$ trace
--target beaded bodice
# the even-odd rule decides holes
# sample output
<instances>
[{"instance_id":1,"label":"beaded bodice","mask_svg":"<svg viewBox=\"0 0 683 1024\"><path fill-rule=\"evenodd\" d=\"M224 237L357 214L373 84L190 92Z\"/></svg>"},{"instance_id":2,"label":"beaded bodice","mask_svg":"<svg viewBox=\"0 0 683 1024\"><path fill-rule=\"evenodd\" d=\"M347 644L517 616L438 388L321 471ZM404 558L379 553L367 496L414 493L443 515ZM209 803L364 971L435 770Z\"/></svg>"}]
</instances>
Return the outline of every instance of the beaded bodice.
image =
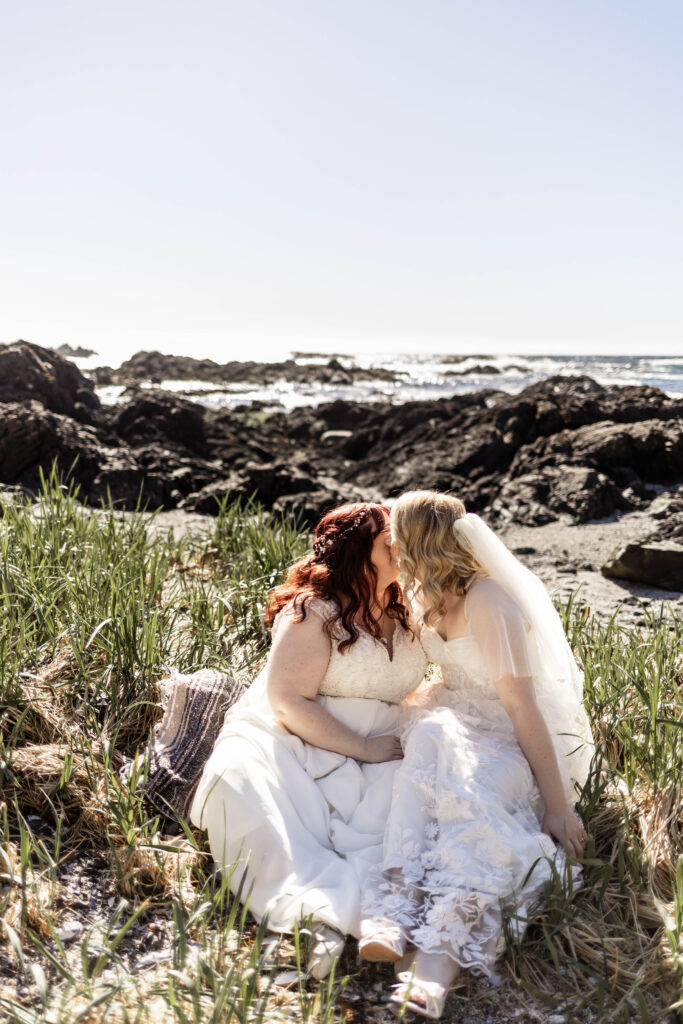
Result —
<instances>
[{"instance_id":1,"label":"beaded bodice","mask_svg":"<svg viewBox=\"0 0 683 1024\"><path fill-rule=\"evenodd\" d=\"M398 704L417 688L425 675L427 660L419 638L407 631L397 622L390 647L363 630L355 643L341 652L338 647L340 637L332 640L330 660L318 692L320 696L345 697L372 699ZM310 601L307 607L326 621L334 612L334 607L321 600Z\"/></svg>"}]
</instances>

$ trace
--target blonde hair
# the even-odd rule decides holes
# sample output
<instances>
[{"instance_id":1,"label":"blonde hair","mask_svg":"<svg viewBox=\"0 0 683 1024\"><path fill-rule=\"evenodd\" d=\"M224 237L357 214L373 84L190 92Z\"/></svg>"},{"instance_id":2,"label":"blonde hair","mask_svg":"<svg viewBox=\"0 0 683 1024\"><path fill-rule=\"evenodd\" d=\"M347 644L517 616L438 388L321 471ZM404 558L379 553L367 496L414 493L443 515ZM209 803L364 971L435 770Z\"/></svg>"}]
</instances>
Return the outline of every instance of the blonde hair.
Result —
<instances>
[{"instance_id":1,"label":"blonde hair","mask_svg":"<svg viewBox=\"0 0 683 1024\"><path fill-rule=\"evenodd\" d=\"M407 592L418 592L425 607L424 621L429 626L445 614L445 591L464 596L475 580L486 577L486 572L467 546L461 542L454 524L466 514L464 503L453 496L433 491L413 491L401 495L392 506L391 525L392 538L398 546L402 572L407 576ZM416 577L421 581L416 588Z\"/></svg>"}]
</instances>

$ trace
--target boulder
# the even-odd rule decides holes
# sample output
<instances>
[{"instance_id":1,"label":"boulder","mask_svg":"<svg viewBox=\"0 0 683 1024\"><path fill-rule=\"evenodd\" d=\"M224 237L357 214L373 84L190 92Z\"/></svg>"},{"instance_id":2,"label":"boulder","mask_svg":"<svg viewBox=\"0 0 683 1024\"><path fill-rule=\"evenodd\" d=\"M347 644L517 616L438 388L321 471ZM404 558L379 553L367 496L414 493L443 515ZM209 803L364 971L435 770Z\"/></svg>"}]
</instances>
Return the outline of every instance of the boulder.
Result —
<instances>
[{"instance_id":1,"label":"boulder","mask_svg":"<svg viewBox=\"0 0 683 1024\"><path fill-rule=\"evenodd\" d=\"M683 544L672 541L637 541L624 544L614 550L602 567L601 572L606 576L635 581L671 591L683 591Z\"/></svg>"},{"instance_id":2,"label":"boulder","mask_svg":"<svg viewBox=\"0 0 683 1024\"><path fill-rule=\"evenodd\" d=\"M296 467L283 462L265 463L248 462L240 469L231 473L227 477L209 482L197 492L190 495L183 503L183 507L193 511L214 514L218 512L218 502L229 494L232 498L248 499L253 496L267 508L271 509L279 497L290 494L307 493L316 489L316 482Z\"/></svg>"},{"instance_id":3,"label":"boulder","mask_svg":"<svg viewBox=\"0 0 683 1024\"><path fill-rule=\"evenodd\" d=\"M495 519L502 523L515 522L527 525L539 525L559 519L581 523L610 516L615 510L631 508L633 504L626 499L620 490L606 475L586 467L566 466L562 467L546 466L539 470L512 478L507 478L488 508Z\"/></svg>"},{"instance_id":4,"label":"boulder","mask_svg":"<svg viewBox=\"0 0 683 1024\"><path fill-rule=\"evenodd\" d=\"M383 502L383 496L375 491L360 490L350 485L345 485L330 477L321 476L316 479L316 489L285 495L277 499L273 506L273 512L293 515L303 525L313 528L325 513L344 503L362 501Z\"/></svg>"},{"instance_id":5,"label":"boulder","mask_svg":"<svg viewBox=\"0 0 683 1024\"><path fill-rule=\"evenodd\" d=\"M54 461L63 478L68 478L78 485L82 500L93 505L111 499L121 507L134 510L141 503L150 507L175 507L184 495L203 486L217 474L217 467L188 452L185 457L159 443L132 449L102 427L81 423L71 418L47 410L38 401L0 404L0 483L17 483L33 493L40 487L40 472L48 473Z\"/></svg>"},{"instance_id":6,"label":"boulder","mask_svg":"<svg viewBox=\"0 0 683 1024\"><path fill-rule=\"evenodd\" d=\"M353 430L363 424L367 419L368 412L367 407L361 404L339 399L333 402L321 405L315 411L315 418L323 423L323 430Z\"/></svg>"},{"instance_id":7,"label":"boulder","mask_svg":"<svg viewBox=\"0 0 683 1024\"><path fill-rule=\"evenodd\" d=\"M185 510L208 515L217 515L221 503L240 499L244 500L249 498L250 494L244 489L242 480L237 473L224 479L212 481L198 490L191 493L180 502L180 507Z\"/></svg>"},{"instance_id":8,"label":"boulder","mask_svg":"<svg viewBox=\"0 0 683 1024\"><path fill-rule=\"evenodd\" d=\"M650 516L659 521L656 530L651 533L647 539L657 541L673 539L683 543L683 487L674 493L661 494L653 501L648 510Z\"/></svg>"},{"instance_id":9,"label":"boulder","mask_svg":"<svg viewBox=\"0 0 683 1024\"><path fill-rule=\"evenodd\" d=\"M57 413L72 416L81 411L81 418L87 418L87 411L98 409L100 404L94 393L94 384L82 374L75 365L52 350L21 340L15 343L0 345L0 403L38 401L47 409Z\"/></svg>"},{"instance_id":10,"label":"boulder","mask_svg":"<svg viewBox=\"0 0 683 1024\"><path fill-rule=\"evenodd\" d=\"M132 446L146 445L155 440L165 443L171 442L203 456L206 451L206 429L202 407L179 396L165 392L151 391L141 391L120 408L116 417L115 428L120 437Z\"/></svg>"},{"instance_id":11,"label":"boulder","mask_svg":"<svg viewBox=\"0 0 683 1024\"><path fill-rule=\"evenodd\" d=\"M294 517L301 526L313 529L324 514L348 500L342 497L338 491L330 491L324 488L319 488L312 491L307 491L281 497L275 502L272 511L277 514Z\"/></svg>"},{"instance_id":12,"label":"boulder","mask_svg":"<svg viewBox=\"0 0 683 1024\"><path fill-rule=\"evenodd\" d=\"M98 465L88 479L80 481L83 500L94 506L110 499L119 507L130 510L145 508L151 510L162 507L168 509L177 508L189 493L194 492L216 475L215 466L207 474L205 465L189 458L178 458L173 452L161 449L133 450L124 447L116 449L100 449Z\"/></svg>"},{"instance_id":13,"label":"boulder","mask_svg":"<svg viewBox=\"0 0 683 1024\"><path fill-rule=\"evenodd\" d=\"M0 404L0 482L13 483L30 470L31 486L38 486L39 468L48 471L52 462L56 458L61 470L66 474L77 459L80 471L91 464L100 444L96 431L93 427L79 423L71 418L48 411L38 400Z\"/></svg>"}]
</instances>

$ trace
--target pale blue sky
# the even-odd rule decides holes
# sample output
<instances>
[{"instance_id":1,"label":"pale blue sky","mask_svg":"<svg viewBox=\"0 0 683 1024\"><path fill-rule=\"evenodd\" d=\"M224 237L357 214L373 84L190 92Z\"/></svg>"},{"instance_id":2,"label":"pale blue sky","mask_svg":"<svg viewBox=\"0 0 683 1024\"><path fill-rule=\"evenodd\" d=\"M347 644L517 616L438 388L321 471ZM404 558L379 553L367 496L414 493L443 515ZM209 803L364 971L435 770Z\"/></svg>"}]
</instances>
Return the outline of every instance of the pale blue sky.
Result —
<instances>
[{"instance_id":1,"label":"pale blue sky","mask_svg":"<svg viewBox=\"0 0 683 1024\"><path fill-rule=\"evenodd\" d=\"M681 134L683 3L658 0L503 0L319 0L165 1L6 0L1 4L0 341L23 337L45 344L68 342L126 354L143 347L235 358L296 347L532 352L683 352L683 139Z\"/></svg>"}]
</instances>

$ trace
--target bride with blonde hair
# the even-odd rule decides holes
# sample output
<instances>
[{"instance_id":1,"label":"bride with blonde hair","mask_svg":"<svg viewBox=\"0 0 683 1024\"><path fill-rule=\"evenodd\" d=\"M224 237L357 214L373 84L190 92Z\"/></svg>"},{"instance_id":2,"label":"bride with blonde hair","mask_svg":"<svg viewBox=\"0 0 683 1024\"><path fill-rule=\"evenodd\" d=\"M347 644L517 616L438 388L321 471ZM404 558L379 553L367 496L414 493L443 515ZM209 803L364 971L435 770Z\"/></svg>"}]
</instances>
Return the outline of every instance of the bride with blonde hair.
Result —
<instances>
[{"instance_id":1,"label":"bride with blonde hair","mask_svg":"<svg viewBox=\"0 0 683 1024\"><path fill-rule=\"evenodd\" d=\"M467 513L458 498L430 491L402 494L391 511L391 536L422 626L420 639L429 658L441 666L441 680L427 689L409 715L403 735L404 759L396 774L381 864L371 870L362 899L361 955L373 961L399 961L412 943L416 953L399 965L400 984L390 1001L433 1019L441 1015L449 986L464 967L491 978L502 937L502 911L513 914L521 932L525 914L555 871L573 870L567 859L583 857L588 834L573 807L590 770L593 746L588 720L582 703L582 677L564 635L560 619L541 581L521 564L478 516Z\"/></svg>"}]
</instances>

